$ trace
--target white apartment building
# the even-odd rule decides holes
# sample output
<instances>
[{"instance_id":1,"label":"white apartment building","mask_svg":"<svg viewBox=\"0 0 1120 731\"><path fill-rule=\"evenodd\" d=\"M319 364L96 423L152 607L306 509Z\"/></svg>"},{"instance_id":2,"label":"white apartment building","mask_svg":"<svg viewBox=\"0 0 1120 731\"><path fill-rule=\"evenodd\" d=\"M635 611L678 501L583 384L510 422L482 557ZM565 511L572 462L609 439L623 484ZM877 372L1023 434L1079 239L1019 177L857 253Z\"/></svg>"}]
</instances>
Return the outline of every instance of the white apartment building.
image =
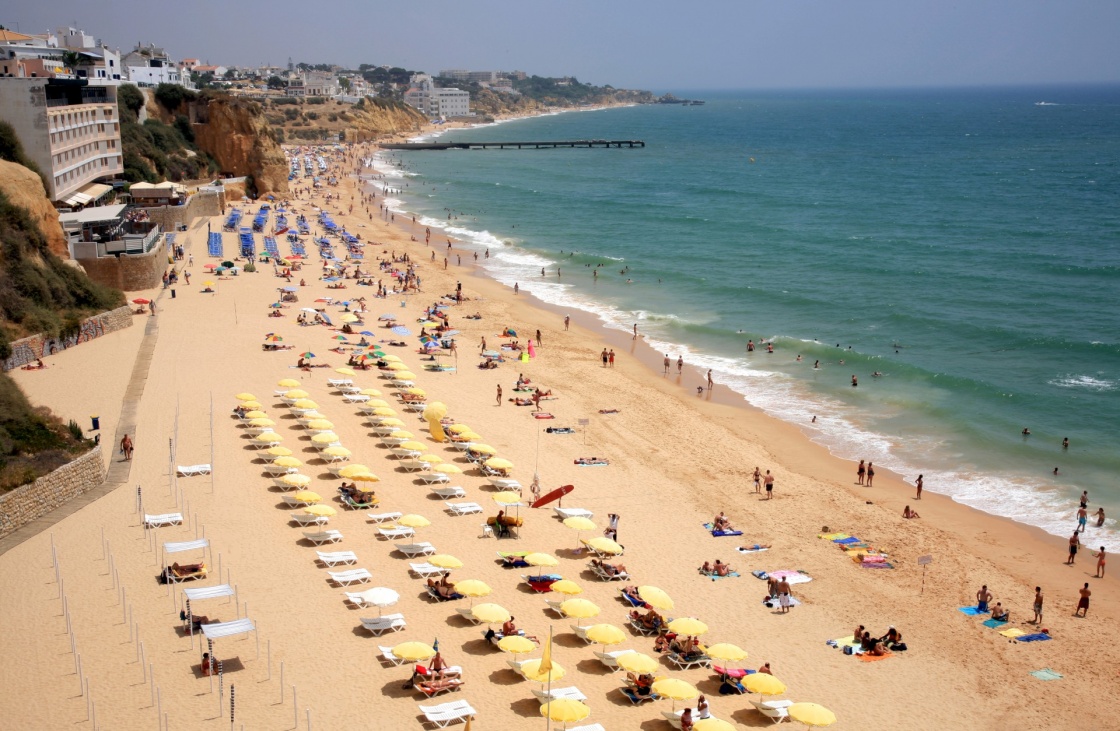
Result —
<instances>
[{"instance_id":1,"label":"white apartment building","mask_svg":"<svg viewBox=\"0 0 1120 731\"><path fill-rule=\"evenodd\" d=\"M413 77L410 88L404 94L404 102L419 110L430 117L444 118L470 116L469 101L469 92L453 88L434 88L430 75L418 74Z\"/></svg>"},{"instance_id":2,"label":"white apartment building","mask_svg":"<svg viewBox=\"0 0 1120 731\"><path fill-rule=\"evenodd\" d=\"M0 118L12 125L26 153L37 165L47 179L49 197L59 205L78 205L88 203L107 192L107 186L96 186L96 181L124 173L116 90L114 85L92 86L87 79L37 78L0 78Z\"/></svg>"},{"instance_id":3,"label":"white apartment building","mask_svg":"<svg viewBox=\"0 0 1120 731\"><path fill-rule=\"evenodd\" d=\"M189 77L184 81L179 67L171 61L164 49L150 44L148 46L138 45L136 49L124 55L121 61L124 67L128 81L141 86L155 86L161 83L177 84L191 87Z\"/></svg>"}]
</instances>

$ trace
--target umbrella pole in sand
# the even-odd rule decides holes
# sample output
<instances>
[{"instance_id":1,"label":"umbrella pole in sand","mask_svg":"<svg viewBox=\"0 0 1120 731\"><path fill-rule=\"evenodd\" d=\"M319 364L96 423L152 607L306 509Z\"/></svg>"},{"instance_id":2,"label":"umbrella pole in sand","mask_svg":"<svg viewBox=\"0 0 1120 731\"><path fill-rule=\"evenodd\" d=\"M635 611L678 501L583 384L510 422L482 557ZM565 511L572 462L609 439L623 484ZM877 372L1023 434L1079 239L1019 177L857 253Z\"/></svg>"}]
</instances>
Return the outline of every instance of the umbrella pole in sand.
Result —
<instances>
[{"instance_id":1,"label":"umbrella pole in sand","mask_svg":"<svg viewBox=\"0 0 1120 731\"><path fill-rule=\"evenodd\" d=\"M551 656L553 633L553 627L551 623L550 624L548 645L549 649L549 658L551 663ZM550 704L552 699L551 694L551 678L552 674L550 669L548 677L547 692ZM552 719L549 714L547 717L546 731L550 731ZM539 431L538 433L538 441L539 439Z\"/></svg>"}]
</instances>

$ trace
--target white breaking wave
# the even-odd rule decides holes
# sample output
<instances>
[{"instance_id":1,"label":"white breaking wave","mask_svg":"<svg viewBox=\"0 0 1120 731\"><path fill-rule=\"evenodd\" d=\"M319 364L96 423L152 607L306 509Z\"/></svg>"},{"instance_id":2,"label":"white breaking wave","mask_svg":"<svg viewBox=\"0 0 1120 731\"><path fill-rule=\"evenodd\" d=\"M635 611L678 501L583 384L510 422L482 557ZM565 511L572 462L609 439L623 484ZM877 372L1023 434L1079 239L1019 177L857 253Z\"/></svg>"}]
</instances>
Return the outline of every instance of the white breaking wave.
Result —
<instances>
[{"instance_id":1,"label":"white breaking wave","mask_svg":"<svg viewBox=\"0 0 1120 731\"><path fill-rule=\"evenodd\" d=\"M1116 382L1111 380L1085 375L1068 374L1047 381L1051 385L1066 388L1081 388L1099 392L1110 391L1116 389Z\"/></svg>"}]
</instances>

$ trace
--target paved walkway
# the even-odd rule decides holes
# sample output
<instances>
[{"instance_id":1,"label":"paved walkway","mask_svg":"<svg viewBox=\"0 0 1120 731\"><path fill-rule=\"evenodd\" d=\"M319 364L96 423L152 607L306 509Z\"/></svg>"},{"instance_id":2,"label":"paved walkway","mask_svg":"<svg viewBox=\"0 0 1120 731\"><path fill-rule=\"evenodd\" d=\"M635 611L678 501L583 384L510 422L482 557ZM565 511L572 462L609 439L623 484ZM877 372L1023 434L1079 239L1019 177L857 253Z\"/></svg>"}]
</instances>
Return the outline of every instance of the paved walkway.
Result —
<instances>
[{"instance_id":1,"label":"paved walkway","mask_svg":"<svg viewBox=\"0 0 1120 731\"><path fill-rule=\"evenodd\" d=\"M0 555L47 529L129 481L132 461L122 461L117 454L117 447L125 434L132 434L134 443L137 431L136 418L140 401L143 395L159 332L158 316L147 317L144 335L139 348L122 404L117 431L113 440L107 443L103 439L100 446L110 453L110 466L102 483L8 535L0 539ZM164 295L164 289L156 297L157 301Z\"/></svg>"}]
</instances>

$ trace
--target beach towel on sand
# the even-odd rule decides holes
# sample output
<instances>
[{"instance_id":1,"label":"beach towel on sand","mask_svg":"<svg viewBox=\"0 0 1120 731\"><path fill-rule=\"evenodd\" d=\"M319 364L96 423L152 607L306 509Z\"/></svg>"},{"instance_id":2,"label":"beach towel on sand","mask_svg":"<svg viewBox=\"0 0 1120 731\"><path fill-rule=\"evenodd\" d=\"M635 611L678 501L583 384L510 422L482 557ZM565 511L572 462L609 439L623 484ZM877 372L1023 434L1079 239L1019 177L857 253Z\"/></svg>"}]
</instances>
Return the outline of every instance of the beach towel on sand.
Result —
<instances>
[{"instance_id":1,"label":"beach towel on sand","mask_svg":"<svg viewBox=\"0 0 1120 731\"><path fill-rule=\"evenodd\" d=\"M976 616L991 613L989 612L983 612L979 611L977 607L973 606L969 606L967 607L961 607L957 610L969 616Z\"/></svg>"},{"instance_id":2,"label":"beach towel on sand","mask_svg":"<svg viewBox=\"0 0 1120 731\"><path fill-rule=\"evenodd\" d=\"M736 577L740 577L740 573L733 571L724 576L712 573L705 573L701 572L702 575L709 578L713 581L715 581L718 579Z\"/></svg>"},{"instance_id":3,"label":"beach towel on sand","mask_svg":"<svg viewBox=\"0 0 1120 731\"><path fill-rule=\"evenodd\" d=\"M1049 668L1039 669L1041 670L1032 671L1030 674L1038 679L1046 681L1058 680L1064 678L1061 674L1056 672Z\"/></svg>"},{"instance_id":4,"label":"beach towel on sand","mask_svg":"<svg viewBox=\"0 0 1120 731\"><path fill-rule=\"evenodd\" d=\"M784 579L790 584L810 583L813 578L802 572L794 570L778 570L769 572L770 576L780 579Z\"/></svg>"},{"instance_id":5,"label":"beach towel on sand","mask_svg":"<svg viewBox=\"0 0 1120 731\"><path fill-rule=\"evenodd\" d=\"M781 608L780 600L776 597L772 598L766 596L762 601L763 604L769 608ZM789 597L789 603L790 607L800 606L801 602L794 597Z\"/></svg>"},{"instance_id":6,"label":"beach towel on sand","mask_svg":"<svg viewBox=\"0 0 1120 731\"><path fill-rule=\"evenodd\" d=\"M1012 639L1021 637L1027 634L1023 630L1016 628L1012 628L1000 632L999 634Z\"/></svg>"},{"instance_id":7,"label":"beach towel on sand","mask_svg":"<svg viewBox=\"0 0 1120 731\"><path fill-rule=\"evenodd\" d=\"M860 642L856 641L853 634L848 636L841 638L826 641L826 644L835 647L853 646L858 647L860 646Z\"/></svg>"},{"instance_id":8,"label":"beach towel on sand","mask_svg":"<svg viewBox=\"0 0 1120 731\"><path fill-rule=\"evenodd\" d=\"M985 621L984 620L983 625L990 628L999 628L1007 624L1007 621L1003 620L989 619Z\"/></svg>"},{"instance_id":9,"label":"beach towel on sand","mask_svg":"<svg viewBox=\"0 0 1120 731\"><path fill-rule=\"evenodd\" d=\"M867 653L863 653L858 656L858 660L865 662L873 662L887 659L893 656L893 654L881 655L872 655Z\"/></svg>"},{"instance_id":10,"label":"beach towel on sand","mask_svg":"<svg viewBox=\"0 0 1120 731\"><path fill-rule=\"evenodd\" d=\"M768 580L769 576L766 571L760 570L756 570L751 572L752 576L759 579L764 580Z\"/></svg>"},{"instance_id":11,"label":"beach towel on sand","mask_svg":"<svg viewBox=\"0 0 1120 731\"><path fill-rule=\"evenodd\" d=\"M744 554L749 553L759 552L769 550L768 548L759 546L760 547L740 547L736 549L739 552Z\"/></svg>"},{"instance_id":12,"label":"beach towel on sand","mask_svg":"<svg viewBox=\"0 0 1120 731\"><path fill-rule=\"evenodd\" d=\"M706 530L707 530L711 533L713 537L738 536L743 535L743 532L738 530L732 531L718 531L714 529L714 524L710 522L702 524Z\"/></svg>"},{"instance_id":13,"label":"beach towel on sand","mask_svg":"<svg viewBox=\"0 0 1120 731\"><path fill-rule=\"evenodd\" d=\"M839 539L847 538L850 536L848 534L840 532L820 534L819 533L818 538L825 539L832 541Z\"/></svg>"},{"instance_id":14,"label":"beach towel on sand","mask_svg":"<svg viewBox=\"0 0 1120 731\"><path fill-rule=\"evenodd\" d=\"M856 537L848 536L848 537L833 539L832 543L843 544L847 544L860 543L862 540Z\"/></svg>"},{"instance_id":15,"label":"beach towel on sand","mask_svg":"<svg viewBox=\"0 0 1120 731\"><path fill-rule=\"evenodd\" d=\"M1017 637L1017 641L1023 642L1046 641L1052 639L1050 635L1043 633L1036 633L1034 634L1025 634Z\"/></svg>"}]
</instances>

